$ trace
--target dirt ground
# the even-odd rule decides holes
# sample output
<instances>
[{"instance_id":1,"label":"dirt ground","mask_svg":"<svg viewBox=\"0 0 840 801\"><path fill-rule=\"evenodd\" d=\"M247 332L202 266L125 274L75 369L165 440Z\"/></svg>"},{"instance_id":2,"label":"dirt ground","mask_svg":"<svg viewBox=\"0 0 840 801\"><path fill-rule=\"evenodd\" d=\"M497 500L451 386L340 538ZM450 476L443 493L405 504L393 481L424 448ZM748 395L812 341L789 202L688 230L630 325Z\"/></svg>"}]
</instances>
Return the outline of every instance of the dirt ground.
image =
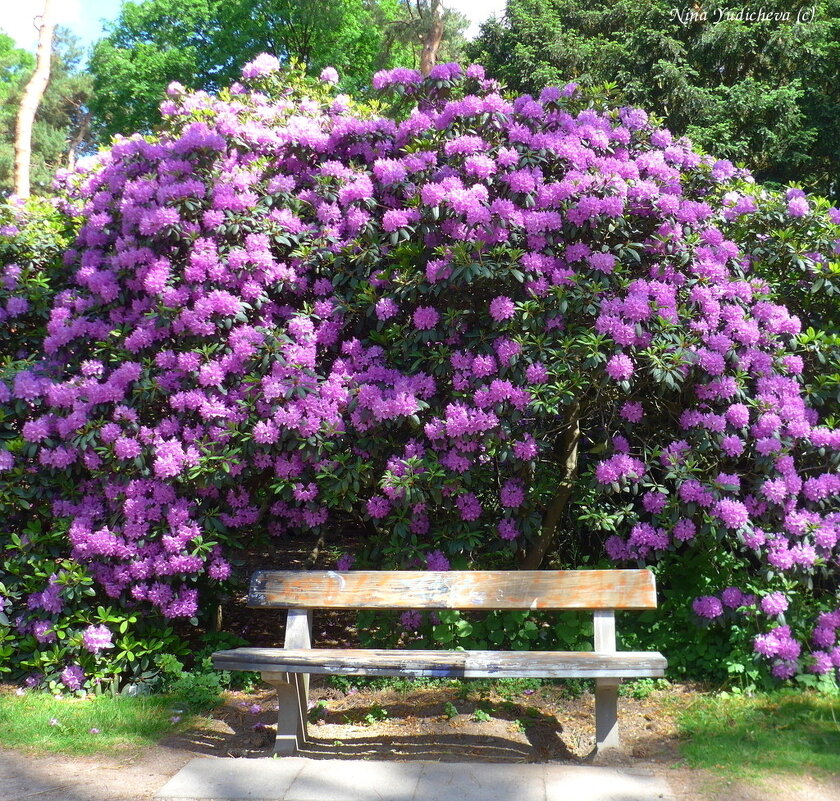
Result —
<instances>
[{"instance_id":1,"label":"dirt ground","mask_svg":"<svg viewBox=\"0 0 840 801\"><path fill-rule=\"evenodd\" d=\"M409 690L335 688L314 682L311 690L312 704L322 704L309 727L309 743L303 755L316 759L354 759L511 762L564 761L587 765L593 762L594 730L594 699L588 692L573 698L557 687L544 686L532 691L489 691L480 685L421 687ZM99 757L70 757L26 754L0 749L0 801L146 801L193 756L253 758L271 755L277 701L269 688L255 694L231 694L202 727L175 733L151 749ZM758 784L729 782L708 772L692 770L681 761L675 719L682 705L689 703L694 689L677 686L642 698L622 697L619 702L620 731L624 748L609 764L649 770L666 778L679 801L840 801L840 783L808 777L773 776Z\"/></svg>"}]
</instances>

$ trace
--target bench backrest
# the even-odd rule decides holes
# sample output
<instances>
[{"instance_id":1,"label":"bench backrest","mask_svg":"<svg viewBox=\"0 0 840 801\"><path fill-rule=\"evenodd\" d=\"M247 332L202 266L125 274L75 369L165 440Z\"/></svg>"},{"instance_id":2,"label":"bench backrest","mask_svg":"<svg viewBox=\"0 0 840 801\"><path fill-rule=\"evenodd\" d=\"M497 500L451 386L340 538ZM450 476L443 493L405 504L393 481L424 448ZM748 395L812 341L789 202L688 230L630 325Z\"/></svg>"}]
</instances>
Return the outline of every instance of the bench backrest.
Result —
<instances>
[{"instance_id":1,"label":"bench backrest","mask_svg":"<svg viewBox=\"0 0 840 801\"><path fill-rule=\"evenodd\" d=\"M602 610L615 609L640 610L656 608L655 576L648 569L628 570L508 571L258 571L252 576L248 603L250 607L313 609L453 609L470 610L487 609L510 610Z\"/></svg>"}]
</instances>

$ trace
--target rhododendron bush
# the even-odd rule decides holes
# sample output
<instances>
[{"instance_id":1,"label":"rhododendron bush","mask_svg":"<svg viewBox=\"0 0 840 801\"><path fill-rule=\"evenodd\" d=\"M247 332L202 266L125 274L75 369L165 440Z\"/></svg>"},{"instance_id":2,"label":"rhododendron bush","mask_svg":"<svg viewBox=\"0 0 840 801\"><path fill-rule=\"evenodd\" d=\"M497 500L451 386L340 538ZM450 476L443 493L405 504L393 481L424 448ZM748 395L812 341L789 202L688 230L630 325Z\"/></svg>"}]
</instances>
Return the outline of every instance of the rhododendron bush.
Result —
<instances>
[{"instance_id":1,"label":"rhododendron bush","mask_svg":"<svg viewBox=\"0 0 840 801\"><path fill-rule=\"evenodd\" d=\"M39 471L31 458L33 448L20 437L21 425L37 411L37 405L8 391L15 374L36 368L44 336L44 328L55 294L67 290L71 270L62 266L62 253L72 240L77 221L61 214L45 200L34 197L25 202L16 200L0 205L0 431L0 657L0 673L25 678L27 685L69 690L125 684L127 678L152 678L158 674L154 663L157 653L183 651L184 646L171 628L135 609L120 608L98 590L85 564L71 557L67 541L67 521L54 518L51 506L55 497L74 498L78 475L71 471Z\"/></svg>"},{"instance_id":2,"label":"rhododendron bush","mask_svg":"<svg viewBox=\"0 0 840 801\"><path fill-rule=\"evenodd\" d=\"M365 558L387 566L539 565L582 491L603 513L593 538L617 564L650 563L695 551L720 552L733 567L711 593L693 600L700 619L748 621L757 653L778 677L839 667L837 579L840 435L804 403L795 339L802 325L752 270L748 220L764 202L747 174L675 140L637 108L608 109L570 85L511 100L476 66L438 65L427 80L405 68L373 76L382 104L362 107L332 93L332 83L291 91L272 56L262 56L245 68L246 81L215 97L171 86L161 135L119 140L92 164L63 178L62 210L80 218L79 234L63 258L73 282L54 299L39 364L18 372L0 391L28 407L19 459L31 458L46 475L74 475L76 491L56 499L53 512L67 524L69 554L110 597L175 618L193 618L201 605L200 588L229 578L231 557L260 531L330 533L336 543L349 523L368 527ZM794 189L784 199L783 216L818 220L827 237L814 269L829 269L840 213ZM25 631L62 613L62 589L55 577L19 603L17 626Z\"/></svg>"}]
</instances>

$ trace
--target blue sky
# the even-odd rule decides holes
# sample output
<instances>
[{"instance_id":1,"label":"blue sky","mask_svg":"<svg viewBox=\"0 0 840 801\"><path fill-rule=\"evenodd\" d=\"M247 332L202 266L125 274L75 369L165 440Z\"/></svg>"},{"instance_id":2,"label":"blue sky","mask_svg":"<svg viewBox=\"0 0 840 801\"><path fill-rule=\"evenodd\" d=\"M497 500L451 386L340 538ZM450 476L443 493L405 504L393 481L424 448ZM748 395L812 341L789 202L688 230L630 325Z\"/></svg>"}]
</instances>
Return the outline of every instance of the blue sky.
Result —
<instances>
[{"instance_id":1,"label":"blue sky","mask_svg":"<svg viewBox=\"0 0 840 801\"><path fill-rule=\"evenodd\" d=\"M122 0L54 0L54 6L58 23L71 29L81 40L85 48L101 37L103 20L114 20L118 15ZM14 38L18 46L34 51L37 39L37 32L33 23L34 16L39 13L42 7L42 0L3 0L4 9L0 17L0 29Z\"/></svg>"},{"instance_id":2,"label":"blue sky","mask_svg":"<svg viewBox=\"0 0 840 801\"><path fill-rule=\"evenodd\" d=\"M113 21L118 15L122 0L54 0L58 23L70 28L80 39L85 49L102 35L103 21ZM18 45L34 52L37 38L37 33L33 24L33 17L41 10L42 0L0 0L4 7L0 15L0 29L14 38ZM479 23L494 14L499 16L504 12L505 0L447 0L446 5L462 11L473 23L467 34L470 38L477 34Z\"/></svg>"}]
</instances>

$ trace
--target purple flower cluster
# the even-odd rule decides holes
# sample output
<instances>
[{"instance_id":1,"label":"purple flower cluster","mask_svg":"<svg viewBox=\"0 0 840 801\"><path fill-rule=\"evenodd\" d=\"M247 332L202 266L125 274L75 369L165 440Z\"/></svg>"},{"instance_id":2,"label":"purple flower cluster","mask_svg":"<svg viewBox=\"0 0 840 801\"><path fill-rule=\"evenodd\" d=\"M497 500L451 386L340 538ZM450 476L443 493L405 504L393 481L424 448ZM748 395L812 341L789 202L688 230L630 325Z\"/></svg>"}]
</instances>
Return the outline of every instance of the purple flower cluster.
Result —
<instances>
[{"instance_id":1,"label":"purple flower cluster","mask_svg":"<svg viewBox=\"0 0 840 801\"><path fill-rule=\"evenodd\" d=\"M75 692L81 688L86 678L84 672L80 666L76 664L71 664L64 668L60 674L60 682L69 690Z\"/></svg>"},{"instance_id":2,"label":"purple flower cluster","mask_svg":"<svg viewBox=\"0 0 840 801\"><path fill-rule=\"evenodd\" d=\"M279 61L275 56L266 53L262 53L244 66L242 72L243 79L252 79L266 76L281 69ZM323 81L328 79L322 77ZM335 77L337 81L337 73Z\"/></svg>"},{"instance_id":3,"label":"purple flower cluster","mask_svg":"<svg viewBox=\"0 0 840 801\"><path fill-rule=\"evenodd\" d=\"M95 654L102 650L106 649L113 648L112 635L109 629L104 625L95 626L91 625L84 630L83 635L83 647L91 653Z\"/></svg>"}]
</instances>

